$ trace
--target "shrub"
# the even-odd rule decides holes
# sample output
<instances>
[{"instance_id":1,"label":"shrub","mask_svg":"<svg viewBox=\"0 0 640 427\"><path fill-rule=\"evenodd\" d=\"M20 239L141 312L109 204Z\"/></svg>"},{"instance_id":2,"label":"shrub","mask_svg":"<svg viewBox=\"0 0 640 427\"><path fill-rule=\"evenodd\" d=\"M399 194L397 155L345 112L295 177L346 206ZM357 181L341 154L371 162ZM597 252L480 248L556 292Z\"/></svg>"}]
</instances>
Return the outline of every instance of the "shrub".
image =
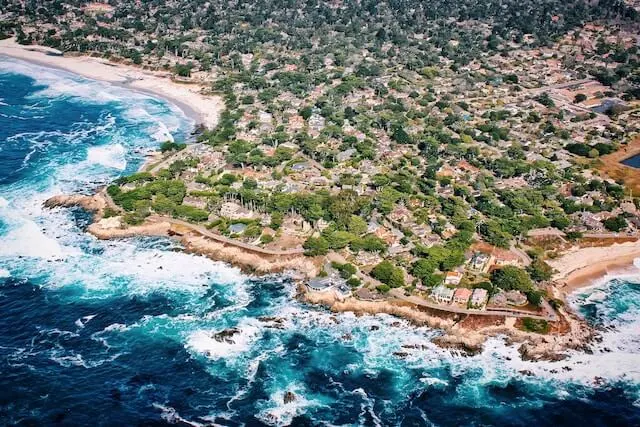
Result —
<instances>
[{"instance_id":1,"label":"shrub","mask_svg":"<svg viewBox=\"0 0 640 427\"><path fill-rule=\"evenodd\" d=\"M170 151L180 151L186 148L186 144L182 143L175 143L171 141L164 141L160 146L160 151L163 153Z\"/></svg>"},{"instance_id":2,"label":"shrub","mask_svg":"<svg viewBox=\"0 0 640 427\"><path fill-rule=\"evenodd\" d=\"M329 249L329 245L327 241L322 237L315 238L311 237L304 242L303 247L305 250L305 255L310 256L326 255Z\"/></svg>"},{"instance_id":3,"label":"shrub","mask_svg":"<svg viewBox=\"0 0 640 427\"><path fill-rule=\"evenodd\" d=\"M381 262L373 268L372 273L373 277L386 284L392 287L399 287L404 286L404 273L402 269L394 265L389 261L386 260Z\"/></svg>"},{"instance_id":4,"label":"shrub","mask_svg":"<svg viewBox=\"0 0 640 427\"><path fill-rule=\"evenodd\" d=\"M110 207L106 207L103 212L103 218L109 218L113 217L118 216L118 212L112 208Z\"/></svg>"},{"instance_id":5,"label":"shrub","mask_svg":"<svg viewBox=\"0 0 640 427\"><path fill-rule=\"evenodd\" d=\"M381 293L386 293L390 291L391 287L383 284L376 287L377 290Z\"/></svg>"},{"instance_id":6,"label":"shrub","mask_svg":"<svg viewBox=\"0 0 640 427\"><path fill-rule=\"evenodd\" d=\"M525 331L543 334L547 334L550 328L548 322L545 320L528 318L524 318L522 321L523 328Z\"/></svg>"},{"instance_id":7,"label":"shrub","mask_svg":"<svg viewBox=\"0 0 640 427\"><path fill-rule=\"evenodd\" d=\"M191 206L181 205L176 205L174 212L176 216L181 217L189 221L197 222L206 221L209 216L208 212Z\"/></svg>"},{"instance_id":8,"label":"shrub","mask_svg":"<svg viewBox=\"0 0 640 427\"><path fill-rule=\"evenodd\" d=\"M359 279L355 277L352 277L348 279L346 283L352 288L359 287L361 283L360 279Z\"/></svg>"},{"instance_id":9,"label":"shrub","mask_svg":"<svg viewBox=\"0 0 640 427\"><path fill-rule=\"evenodd\" d=\"M273 235L268 233L265 233L261 235L260 239L261 243L266 244L270 243L274 240L274 236Z\"/></svg>"}]
</instances>

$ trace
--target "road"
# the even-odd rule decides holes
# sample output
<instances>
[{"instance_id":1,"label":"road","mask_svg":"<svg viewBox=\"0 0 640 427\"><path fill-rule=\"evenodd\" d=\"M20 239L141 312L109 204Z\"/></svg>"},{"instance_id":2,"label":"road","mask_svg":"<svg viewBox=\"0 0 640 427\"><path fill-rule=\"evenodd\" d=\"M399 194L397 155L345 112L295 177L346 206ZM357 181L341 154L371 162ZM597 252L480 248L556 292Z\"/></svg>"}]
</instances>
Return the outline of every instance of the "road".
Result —
<instances>
[{"instance_id":1,"label":"road","mask_svg":"<svg viewBox=\"0 0 640 427\"><path fill-rule=\"evenodd\" d=\"M608 232L601 232L597 233L583 233L582 238L605 239L633 238L640 238L640 234L631 234ZM560 230L553 228L544 228L542 229L537 229L531 230L526 234L530 237L545 237L549 236L556 237L563 239L563 241L566 234Z\"/></svg>"},{"instance_id":2,"label":"road","mask_svg":"<svg viewBox=\"0 0 640 427\"><path fill-rule=\"evenodd\" d=\"M585 79L577 80L567 82L550 85L537 88L528 89L527 92L542 92L547 90L556 89L561 89L573 86L585 84L594 82L594 79L590 78Z\"/></svg>"},{"instance_id":3,"label":"road","mask_svg":"<svg viewBox=\"0 0 640 427\"><path fill-rule=\"evenodd\" d=\"M154 174L163 169L168 168L170 164L177 160L182 159L186 157L192 152L196 149L205 143L192 143L194 144L189 144L182 150L170 154L170 155L151 167L147 172ZM151 165L144 164L141 168L141 170L146 169Z\"/></svg>"},{"instance_id":4,"label":"road","mask_svg":"<svg viewBox=\"0 0 640 427\"><path fill-rule=\"evenodd\" d=\"M430 302L422 298L415 296L406 296L401 288L395 288L390 291L389 294L398 299L409 302L413 304L437 310L453 313L486 316L500 316L520 318L530 318L539 320L556 321L557 317L553 311L547 311L552 308L548 306L542 308L547 312L547 316L529 314L508 310L474 310L462 308L451 305L443 305Z\"/></svg>"},{"instance_id":5,"label":"road","mask_svg":"<svg viewBox=\"0 0 640 427\"><path fill-rule=\"evenodd\" d=\"M194 224L179 219L163 216L155 215L148 218L149 221L166 222L184 227L203 236L222 243L225 244L241 248L252 252L275 256L295 256L304 254L304 249L300 248L285 250L277 250L269 249L246 243L217 234L211 232L206 227Z\"/></svg>"}]
</instances>

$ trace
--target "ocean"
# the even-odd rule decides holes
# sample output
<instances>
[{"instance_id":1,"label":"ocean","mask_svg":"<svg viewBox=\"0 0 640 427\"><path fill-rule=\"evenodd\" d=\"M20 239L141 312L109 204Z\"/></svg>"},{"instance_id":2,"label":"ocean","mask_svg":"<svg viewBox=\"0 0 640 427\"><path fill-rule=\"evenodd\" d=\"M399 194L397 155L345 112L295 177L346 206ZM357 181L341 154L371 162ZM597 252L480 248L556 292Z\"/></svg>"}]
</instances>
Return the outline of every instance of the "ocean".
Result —
<instances>
[{"instance_id":1,"label":"ocean","mask_svg":"<svg viewBox=\"0 0 640 427\"><path fill-rule=\"evenodd\" d=\"M225 264L182 252L176 242L161 238L136 238L102 242L84 233L90 217L80 209L44 209L41 202L58 193L88 192L140 166L145 153L168 139L185 140L195 123L167 102L59 71L0 56L0 425L307 425L418 426L519 425L640 425L640 276L610 277L572 296L571 305L602 331L602 341L593 344L591 353L574 352L562 362L521 362L516 349L499 337L489 340L482 353L470 357L436 347L430 340L441 332L385 315L358 317L348 313L338 314L294 300L295 286L281 276L251 277ZM287 391L295 395L293 402L283 403Z\"/></svg>"}]
</instances>

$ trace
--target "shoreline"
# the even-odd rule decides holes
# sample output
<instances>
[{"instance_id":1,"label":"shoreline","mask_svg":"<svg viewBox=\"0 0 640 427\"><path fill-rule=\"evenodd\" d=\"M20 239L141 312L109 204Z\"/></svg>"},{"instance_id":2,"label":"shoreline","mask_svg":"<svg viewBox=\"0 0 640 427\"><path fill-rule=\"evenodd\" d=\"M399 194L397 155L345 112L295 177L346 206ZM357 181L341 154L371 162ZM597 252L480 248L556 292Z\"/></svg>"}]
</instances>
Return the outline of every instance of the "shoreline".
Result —
<instances>
[{"instance_id":1,"label":"shoreline","mask_svg":"<svg viewBox=\"0 0 640 427\"><path fill-rule=\"evenodd\" d=\"M48 48L36 45L23 46L18 44L12 39L0 40L0 55L24 61L28 63L74 74L84 78L110 84L114 86L163 100L173 105L195 122L194 127L201 124L211 129L216 127L220 115L226 106L220 97L201 94L206 87L200 84L182 84L175 82L168 77L169 73L154 72L145 70L128 65L111 62L104 59L87 56L63 56L47 54Z\"/></svg>"},{"instance_id":2,"label":"shoreline","mask_svg":"<svg viewBox=\"0 0 640 427\"><path fill-rule=\"evenodd\" d=\"M544 360L556 361L565 359L571 350L588 350L590 343L597 337L596 333L583 319L562 308L558 310L559 320L550 325L549 333L540 334L524 330L519 319L507 316L475 316L471 314L442 313L395 298L378 301L365 301L352 296L342 298L330 292L313 292L299 282L297 299L312 306L323 306L334 312L353 312L356 316L386 314L405 319L418 326L426 326L442 330L444 334L432 342L438 346L471 355L482 351L487 338L505 336L508 342L516 345L523 360L539 361ZM105 240L139 236L164 236L176 239L184 246L183 251L228 263L246 272L259 275L279 273L288 273L299 280L314 277L318 272L321 265L299 253L261 253L233 245L223 239L213 239L198 227L181 221L159 216L151 217L144 224L122 228L120 217L104 217L104 209L114 204L107 195L101 191L91 196L78 195L54 196L43 203L48 208L79 206L94 213L93 222L86 231L97 238Z\"/></svg>"},{"instance_id":3,"label":"shoreline","mask_svg":"<svg viewBox=\"0 0 640 427\"><path fill-rule=\"evenodd\" d=\"M631 242L602 247L588 247L575 249L554 260L547 261L557 272L552 279L559 284L558 289L564 293L565 297L580 289L590 287L605 279L609 276L615 276L635 273L640 275L640 269L634 265L634 260L640 258L640 241Z\"/></svg>"}]
</instances>

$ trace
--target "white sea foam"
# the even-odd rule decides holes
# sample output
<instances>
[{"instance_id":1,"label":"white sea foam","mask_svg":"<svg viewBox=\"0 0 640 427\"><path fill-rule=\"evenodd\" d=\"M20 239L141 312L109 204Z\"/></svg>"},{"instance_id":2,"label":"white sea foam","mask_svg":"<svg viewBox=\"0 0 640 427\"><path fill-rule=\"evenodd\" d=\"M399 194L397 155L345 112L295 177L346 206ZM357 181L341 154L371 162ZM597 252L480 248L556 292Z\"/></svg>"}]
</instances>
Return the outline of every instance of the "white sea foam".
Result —
<instances>
[{"instance_id":1,"label":"white sea foam","mask_svg":"<svg viewBox=\"0 0 640 427\"><path fill-rule=\"evenodd\" d=\"M190 425L196 427L201 427L205 425L205 424L192 421L186 419L182 417L178 413L175 408L157 403L153 403L152 406L161 411L161 418L171 424L183 424Z\"/></svg>"},{"instance_id":2,"label":"white sea foam","mask_svg":"<svg viewBox=\"0 0 640 427\"><path fill-rule=\"evenodd\" d=\"M290 383L286 389L275 389L270 394L270 399L267 401L261 401L257 403L260 410L256 415L258 419L270 425L281 426L286 426L290 425L294 417L302 415L310 409L325 406L320 400L306 398L308 393L303 384L299 383ZM284 397L287 392L294 392L295 398L292 402L284 403Z\"/></svg>"},{"instance_id":3,"label":"white sea foam","mask_svg":"<svg viewBox=\"0 0 640 427\"><path fill-rule=\"evenodd\" d=\"M61 70L40 66L16 59L9 61L3 61L0 65L0 71L22 74L30 77L46 87L35 94L35 97L53 99L60 97L73 97L88 100L94 103L105 103L122 100L126 96L138 98L144 97L144 95L129 91L104 83L83 78L77 75Z\"/></svg>"},{"instance_id":4,"label":"white sea foam","mask_svg":"<svg viewBox=\"0 0 640 427\"><path fill-rule=\"evenodd\" d=\"M80 328L84 328L86 324L96 316L97 315L87 315L89 316L84 316L78 319L74 322L76 326Z\"/></svg>"},{"instance_id":5,"label":"white sea foam","mask_svg":"<svg viewBox=\"0 0 640 427\"><path fill-rule=\"evenodd\" d=\"M0 247L0 256L21 256L43 258L60 258L66 255L63 248L53 239L46 236L34 222L26 222L17 228L9 231L3 238Z\"/></svg>"},{"instance_id":6,"label":"white sea foam","mask_svg":"<svg viewBox=\"0 0 640 427\"><path fill-rule=\"evenodd\" d=\"M122 144L118 144L90 147L87 151L87 160L91 163L99 164L103 166L119 170L123 170L126 168L127 162L125 157L126 151Z\"/></svg>"},{"instance_id":7,"label":"white sea foam","mask_svg":"<svg viewBox=\"0 0 640 427\"><path fill-rule=\"evenodd\" d=\"M4 268L0 268L0 278L6 278L11 277L11 275L10 271Z\"/></svg>"},{"instance_id":8,"label":"white sea foam","mask_svg":"<svg viewBox=\"0 0 640 427\"><path fill-rule=\"evenodd\" d=\"M187 339L187 348L197 353L214 360L234 356L238 354L248 352L254 342L261 336L261 327L248 321L238 327L239 332L227 338L218 338L214 335L222 331L216 330L198 330L190 334Z\"/></svg>"}]
</instances>

